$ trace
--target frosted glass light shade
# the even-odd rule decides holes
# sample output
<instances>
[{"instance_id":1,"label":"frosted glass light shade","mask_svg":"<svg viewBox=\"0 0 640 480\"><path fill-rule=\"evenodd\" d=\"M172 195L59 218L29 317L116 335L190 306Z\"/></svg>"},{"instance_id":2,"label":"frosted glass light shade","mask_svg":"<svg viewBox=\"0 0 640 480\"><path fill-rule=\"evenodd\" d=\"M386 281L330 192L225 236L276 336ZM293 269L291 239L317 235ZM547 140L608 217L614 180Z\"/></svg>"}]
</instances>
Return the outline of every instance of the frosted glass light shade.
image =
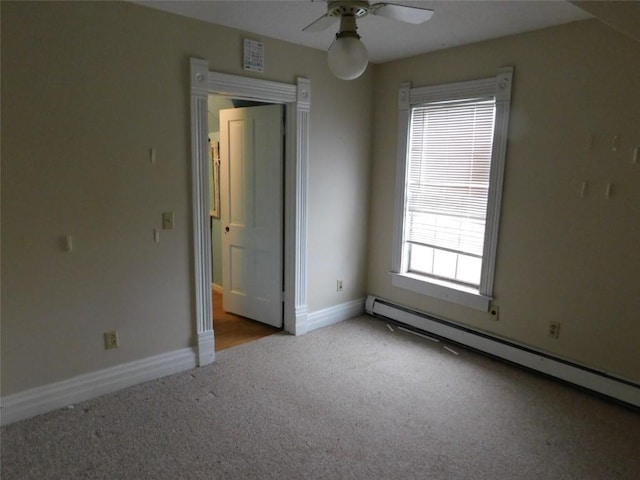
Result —
<instances>
[{"instance_id":1,"label":"frosted glass light shade","mask_svg":"<svg viewBox=\"0 0 640 480\"><path fill-rule=\"evenodd\" d=\"M352 80L359 77L366 69L368 62L368 53L366 48L359 38L350 36L336 38L336 40L328 51L328 63L330 71L337 77L344 80Z\"/></svg>"}]
</instances>

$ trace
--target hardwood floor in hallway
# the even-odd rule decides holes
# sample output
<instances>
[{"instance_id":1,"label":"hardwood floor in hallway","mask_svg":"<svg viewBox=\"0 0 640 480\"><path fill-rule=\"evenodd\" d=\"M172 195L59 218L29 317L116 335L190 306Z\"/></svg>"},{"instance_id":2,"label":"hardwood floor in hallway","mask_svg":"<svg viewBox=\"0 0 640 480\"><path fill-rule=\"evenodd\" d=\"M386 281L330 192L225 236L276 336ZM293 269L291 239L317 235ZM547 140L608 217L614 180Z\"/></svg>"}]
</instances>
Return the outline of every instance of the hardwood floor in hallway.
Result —
<instances>
[{"instance_id":1,"label":"hardwood floor in hallway","mask_svg":"<svg viewBox=\"0 0 640 480\"><path fill-rule=\"evenodd\" d=\"M276 328L227 312L223 311L223 294L215 290L212 290L213 310L213 321L215 340L215 350L218 351L253 341L258 339L281 331L281 329Z\"/></svg>"}]
</instances>

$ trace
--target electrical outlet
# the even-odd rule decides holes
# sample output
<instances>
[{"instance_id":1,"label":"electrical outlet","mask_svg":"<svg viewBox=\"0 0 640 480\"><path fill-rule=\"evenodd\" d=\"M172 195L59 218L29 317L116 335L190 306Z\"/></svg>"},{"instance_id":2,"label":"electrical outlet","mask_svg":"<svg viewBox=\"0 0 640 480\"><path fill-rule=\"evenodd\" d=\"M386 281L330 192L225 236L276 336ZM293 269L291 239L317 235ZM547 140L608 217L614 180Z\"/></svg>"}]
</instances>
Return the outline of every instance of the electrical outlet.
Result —
<instances>
[{"instance_id":1,"label":"electrical outlet","mask_svg":"<svg viewBox=\"0 0 640 480\"><path fill-rule=\"evenodd\" d=\"M491 316L492 320L497 321L499 320L499 306L491 304L489 309L489 313Z\"/></svg>"},{"instance_id":2,"label":"electrical outlet","mask_svg":"<svg viewBox=\"0 0 640 480\"><path fill-rule=\"evenodd\" d=\"M337 280L337 292L342 292L343 290L343 281L341 280Z\"/></svg>"},{"instance_id":3,"label":"electrical outlet","mask_svg":"<svg viewBox=\"0 0 640 480\"><path fill-rule=\"evenodd\" d=\"M112 331L106 332L104 334L104 339L105 349L113 349L118 347L119 345L117 329Z\"/></svg>"},{"instance_id":4,"label":"electrical outlet","mask_svg":"<svg viewBox=\"0 0 640 480\"><path fill-rule=\"evenodd\" d=\"M560 328L560 323L555 321L551 321L549 324L548 335L554 338L559 338Z\"/></svg>"}]
</instances>

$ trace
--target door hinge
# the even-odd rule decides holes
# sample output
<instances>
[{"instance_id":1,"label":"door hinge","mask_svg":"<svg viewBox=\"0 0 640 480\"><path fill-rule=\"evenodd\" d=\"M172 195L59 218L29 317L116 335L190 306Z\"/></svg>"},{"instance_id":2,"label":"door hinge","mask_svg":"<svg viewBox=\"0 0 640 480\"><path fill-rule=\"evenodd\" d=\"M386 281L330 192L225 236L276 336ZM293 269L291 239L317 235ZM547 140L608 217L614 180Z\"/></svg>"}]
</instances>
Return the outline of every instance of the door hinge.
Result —
<instances>
[{"instance_id":1,"label":"door hinge","mask_svg":"<svg viewBox=\"0 0 640 480\"><path fill-rule=\"evenodd\" d=\"M286 301L286 292L282 291L284 292L281 292L281 301L284 302Z\"/></svg>"}]
</instances>

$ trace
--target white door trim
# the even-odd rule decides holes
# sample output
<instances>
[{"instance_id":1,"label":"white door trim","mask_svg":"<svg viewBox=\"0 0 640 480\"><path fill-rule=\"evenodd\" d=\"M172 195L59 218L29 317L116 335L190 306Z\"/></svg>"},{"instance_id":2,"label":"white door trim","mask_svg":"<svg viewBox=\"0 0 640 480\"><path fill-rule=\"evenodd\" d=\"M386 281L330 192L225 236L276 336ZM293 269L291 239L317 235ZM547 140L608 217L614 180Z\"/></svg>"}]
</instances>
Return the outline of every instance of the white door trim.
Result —
<instances>
[{"instance_id":1,"label":"white door trim","mask_svg":"<svg viewBox=\"0 0 640 480\"><path fill-rule=\"evenodd\" d=\"M286 111L285 180L284 295L284 330L295 335L303 334L307 323L307 207L309 125L311 86L308 79L298 78L296 84L287 84L209 71L207 60L190 58L191 95L191 152L195 294L198 366L206 365L215 361L214 335L212 317L211 290L211 232L209 228L209 190L207 140L207 98L210 93L229 97L284 104Z\"/></svg>"}]
</instances>

